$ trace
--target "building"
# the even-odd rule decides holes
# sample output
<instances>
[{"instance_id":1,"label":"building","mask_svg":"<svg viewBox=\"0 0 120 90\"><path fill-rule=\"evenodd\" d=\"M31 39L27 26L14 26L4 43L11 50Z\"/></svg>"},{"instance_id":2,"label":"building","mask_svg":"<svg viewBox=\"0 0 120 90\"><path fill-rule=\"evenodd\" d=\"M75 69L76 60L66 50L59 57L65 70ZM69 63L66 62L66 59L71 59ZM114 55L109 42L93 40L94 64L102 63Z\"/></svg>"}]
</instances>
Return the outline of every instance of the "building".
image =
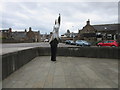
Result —
<instances>
[{"instance_id":1,"label":"building","mask_svg":"<svg viewBox=\"0 0 120 90\"><path fill-rule=\"evenodd\" d=\"M27 31L18 31L20 32L16 31L15 32L11 32L12 34L12 39L14 39L14 41L23 42L27 40L27 35L26 37Z\"/></svg>"},{"instance_id":2,"label":"building","mask_svg":"<svg viewBox=\"0 0 120 90\"><path fill-rule=\"evenodd\" d=\"M105 40L120 40L120 29L119 31L120 27L120 24L107 24L93 25L90 24L90 20L88 20L87 22L86 20L86 25L80 30L78 30L78 33L74 33L72 32L71 34L70 30L67 30L67 32L65 34L61 35L61 39L63 43L65 40L75 40L73 41L78 40L85 40L91 42L95 42Z\"/></svg>"},{"instance_id":3,"label":"building","mask_svg":"<svg viewBox=\"0 0 120 90\"><path fill-rule=\"evenodd\" d=\"M41 40L40 36L40 32L38 31L39 32L32 31L32 29L33 28L29 27L29 31L26 33L27 39L29 42L40 42Z\"/></svg>"},{"instance_id":4,"label":"building","mask_svg":"<svg viewBox=\"0 0 120 90\"><path fill-rule=\"evenodd\" d=\"M75 41L77 39L78 33L70 32L69 28L66 33L62 35L61 36L61 41L64 42L67 40L71 40Z\"/></svg>"},{"instance_id":5,"label":"building","mask_svg":"<svg viewBox=\"0 0 120 90\"><path fill-rule=\"evenodd\" d=\"M49 33L51 34L49 34L45 33L47 34L43 34L39 35L41 36L41 41L43 42L47 39L49 41L52 35L52 32Z\"/></svg>"},{"instance_id":6,"label":"building","mask_svg":"<svg viewBox=\"0 0 120 90\"><path fill-rule=\"evenodd\" d=\"M102 24L100 25L93 25L93 26L97 31L97 39L100 40L115 40L120 38L118 38L119 32L118 31L118 27L120 24Z\"/></svg>"},{"instance_id":7,"label":"building","mask_svg":"<svg viewBox=\"0 0 120 90\"><path fill-rule=\"evenodd\" d=\"M0 30L1 36L2 34L2 39L8 39L12 38L12 28L8 28L10 29L6 29Z\"/></svg>"},{"instance_id":8,"label":"building","mask_svg":"<svg viewBox=\"0 0 120 90\"><path fill-rule=\"evenodd\" d=\"M90 26L90 22L89 19L86 23L86 24L83 28L83 29L78 31L78 39L83 40L89 41L92 42L96 41L96 34L97 30L91 25Z\"/></svg>"},{"instance_id":9,"label":"building","mask_svg":"<svg viewBox=\"0 0 120 90\"><path fill-rule=\"evenodd\" d=\"M118 40L116 39L120 40L120 32L118 30L118 26L119 28L120 24L108 24L94 25L90 25L90 21L89 19L86 23L86 24L83 28L83 29L78 31L78 39L80 39L92 42L104 40Z\"/></svg>"},{"instance_id":10,"label":"building","mask_svg":"<svg viewBox=\"0 0 120 90\"><path fill-rule=\"evenodd\" d=\"M12 43L12 42L16 43L17 41L17 43L22 42L40 42L41 40L40 36L40 32L38 31L34 32L36 31L32 31L31 27L29 27L29 31L27 32L26 28L25 31L14 31L13 33L12 29L13 28L11 28L4 30L0 30L1 33L2 31L2 42L5 43L3 42L8 43Z\"/></svg>"}]
</instances>

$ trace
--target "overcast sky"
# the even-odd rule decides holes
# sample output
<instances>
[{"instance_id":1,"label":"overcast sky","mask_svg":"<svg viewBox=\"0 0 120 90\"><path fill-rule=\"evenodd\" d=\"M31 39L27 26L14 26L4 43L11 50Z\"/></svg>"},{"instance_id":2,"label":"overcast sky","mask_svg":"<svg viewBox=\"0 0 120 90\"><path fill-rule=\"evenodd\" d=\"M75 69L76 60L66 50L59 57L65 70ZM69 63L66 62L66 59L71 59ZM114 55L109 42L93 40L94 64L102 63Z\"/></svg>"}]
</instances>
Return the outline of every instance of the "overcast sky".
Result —
<instances>
[{"instance_id":1,"label":"overcast sky","mask_svg":"<svg viewBox=\"0 0 120 90\"><path fill-rule=\"evenodd\" d=\"M59 13L61 13L61 20L60 34L64 34L67 30L68 29L70 29L71 32L78 32L78 29L82 29L86 24L86 22L89 18L90 19L91 25L105 24L109 24L118 23L118 3L116 2L7 2L2 5L2 10L0 9L1 14L2 12L2 28L11 28L16 31L17 30L23 30L27 29L27 31L29 27L33 27L31 28L35 31L39 31L38 30L42 33L50 33L53 29L53 27L55 19L57 19Z\"/></svg>"}]
</instances>

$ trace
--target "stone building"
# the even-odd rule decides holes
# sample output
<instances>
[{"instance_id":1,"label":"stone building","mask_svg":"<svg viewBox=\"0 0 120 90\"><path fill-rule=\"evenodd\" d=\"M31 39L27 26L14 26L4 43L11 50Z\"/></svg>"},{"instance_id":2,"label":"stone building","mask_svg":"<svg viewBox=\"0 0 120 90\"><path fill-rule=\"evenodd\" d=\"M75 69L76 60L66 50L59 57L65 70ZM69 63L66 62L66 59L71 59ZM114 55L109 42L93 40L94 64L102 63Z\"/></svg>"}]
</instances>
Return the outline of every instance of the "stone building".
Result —
<instances>
[{"instance_id":1,"label":"stone building","mask_svg":"<svg viewBox=\"0 0 120 90\"><path fill-rule=\"evenodd\" d=\"M90 25L90 21L89 19L86 23L86 24L83 28L83 29L78 31L78 39L86 40L87 41L94 42L104 40L116 40L116 39L120 40L120 33L117 31L119 31L118 28L120 25L120 24L108 24L94 25Z\"/></svg>"},{"instance_id":2,"label":"stone building","mask_svg":"<svg viewBox=\"0 0 120 90\"><path fill-rule=\"evenodd\" d=\"M83 40L89 41L92 42L96 41L96 34L97 30L91 25L90 26L90 22L89 19L86 23L86 24L83 28L82 30L79 30L78 35L78 39Z\"/></svg>"},{"instance_id":3,"label":"stone building","mask_svg":"<svg viewBox=\"0 0 120 90\"><path fill-rule=\"evenodd\" d=\"M25 31L14 31L13 33L12 29L13 28L11 28L4 30L0 30L1 33L2 31L2 42L9 43L15 42L13 43L18 42L18 43L21 42L40 42L41 41L40 32L38 31L32 31L31 27L29 27L29 31L27 32L26 28Z\"/></svg>"},{"instance_id":4,"label":"stone building","mask_svg":"<svg viewBox=\"0 0 120 90\"><path fill-rule=\"evenodd\" d=\"M0 32L2 36L1 35L2 39L8 39L12 38L12 28L8 28L10 29L6 29L0 30Z\"/></svg>"},{"instance_id":5,"label":"stone building","mask_svg":"<svg viewBox=\"0 0 120 90\"><path fill-rule=\"evenodd\" d=\"M38 31L39 32L32 31L32 29L33 28L29 27L29 30L26 35L27 36L27 40L30 42L40 42L41 41L40 36L40 32Z\"/></svg>"},{"instance_id":6,"label":"stone building","mask_svg":"<svg viewBox=\"0 0 120 90\"><path fill-rule=\"evenodd\" d=\"M99 25L93 25L93 26L97 31L96 35L97 33L97 39L100 40L114 40L119 39L118 36L119 36L118 27L119 25L120 27L120 24L103 24Z\"/></svg>"},{"instance_id":7,"label":"stone building","mask_svg":"<svg viewBox=\"0 0 120 90\"><path fill-rule=\"evenodd\" d=\"M21 42L25 42L27 39L27 35L26 37L27 32L26 29L25 31L21 31L17 32L19 31L12 32L12 38L16 41Z\"/></svg>"}]
</instances>

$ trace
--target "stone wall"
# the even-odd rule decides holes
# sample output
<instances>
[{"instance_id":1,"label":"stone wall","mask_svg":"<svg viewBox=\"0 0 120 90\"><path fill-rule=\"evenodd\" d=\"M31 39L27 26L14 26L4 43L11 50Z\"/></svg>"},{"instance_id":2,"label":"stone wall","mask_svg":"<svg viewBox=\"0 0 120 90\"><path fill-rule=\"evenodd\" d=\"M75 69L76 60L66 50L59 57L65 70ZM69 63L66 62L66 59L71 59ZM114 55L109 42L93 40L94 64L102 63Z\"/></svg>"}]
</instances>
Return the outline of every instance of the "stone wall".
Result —
<instances>
[{"instance_id":1,"label":"stone wall","mask_svg":"<svg viewBox=\"0 0 120 90\"><path fill-rule=\"evenodd\" d=\"M4 79L12 73L17 70L24 65L30 61L34 58L38 56L38 52L36 48L32 49L29 49L16 52L6 54L2 55L2 79Z\"/></svg>"}]
</instances>

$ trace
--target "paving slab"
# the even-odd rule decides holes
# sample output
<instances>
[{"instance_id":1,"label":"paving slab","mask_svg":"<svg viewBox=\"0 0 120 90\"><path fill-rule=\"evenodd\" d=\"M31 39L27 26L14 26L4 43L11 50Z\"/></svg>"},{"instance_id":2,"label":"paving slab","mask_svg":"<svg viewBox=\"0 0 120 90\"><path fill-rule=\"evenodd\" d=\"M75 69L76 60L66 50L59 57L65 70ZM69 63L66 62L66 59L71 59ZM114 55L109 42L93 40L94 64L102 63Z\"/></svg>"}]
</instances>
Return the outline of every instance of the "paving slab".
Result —
<instances>
[{"instance_id":1,"label":"paving slab","mask_svg":"<svg viewBox=\"0 0 120 90\"><path fill-rule=\"evenodd\" d=\"M32 61L31 61L12 74L4 80L3 81L3 88L118 88L118 60L116 59L104 59L94 58L76 57L66 57L58 56L57 58L57 62L55 63L51 61L50 60L50 56L42 56L34 58Z\"/></svg>"}]
</instances>

